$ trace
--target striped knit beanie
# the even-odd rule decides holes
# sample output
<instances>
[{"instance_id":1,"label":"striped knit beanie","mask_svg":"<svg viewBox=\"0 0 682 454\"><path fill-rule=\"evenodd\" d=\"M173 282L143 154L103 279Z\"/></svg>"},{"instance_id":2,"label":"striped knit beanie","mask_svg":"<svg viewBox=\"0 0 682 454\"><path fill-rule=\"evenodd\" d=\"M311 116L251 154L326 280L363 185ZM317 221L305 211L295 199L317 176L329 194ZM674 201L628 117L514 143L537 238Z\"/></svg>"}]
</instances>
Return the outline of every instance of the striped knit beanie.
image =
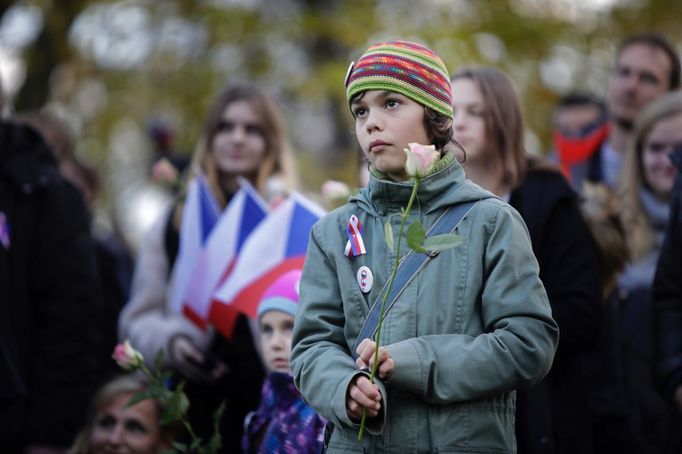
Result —
<instances>
[{"instance_id":1,"label":"striped knit beanie","mask_svg":"<svg viewBox=\"0 0 682 454\"><path fill-rule=\"evenodd\" d=\"M440 57L428 48L420 44L406 41L395 41L375 44L369 48L357 63L351 63L345 81L348 105L356 94L369 90L387 90L399 93L450 118L453 117L452 97L448 71Z\"/></svg>"}]
</instances>

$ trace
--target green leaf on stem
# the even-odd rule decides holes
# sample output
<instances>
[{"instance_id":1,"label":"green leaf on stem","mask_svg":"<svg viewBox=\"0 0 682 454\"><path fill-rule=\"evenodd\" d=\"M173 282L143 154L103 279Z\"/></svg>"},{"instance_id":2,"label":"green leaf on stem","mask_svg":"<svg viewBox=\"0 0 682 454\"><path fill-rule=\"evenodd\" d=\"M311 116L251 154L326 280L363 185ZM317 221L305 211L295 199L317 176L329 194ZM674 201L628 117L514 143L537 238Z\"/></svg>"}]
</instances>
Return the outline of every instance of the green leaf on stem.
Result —
<instances>
[{"instance_id":1,"label":"green leaf on stem","mask_svg":"<svg viewBox=\"0 0 682 454\"><path fill-rule=\"evenodd\" d=\"M162 370L164 353L163 349L159 349L155 357L154 363L157 373Z\"/></svg>"},{"instance_id":2,"label":"green leaf on stem","mask_svg":"<svg viewBox=\"0 0 682 454\"><path fill-rule=\"evenodd\" d=\"M459 235L452 233L447 234L436 235L431 237L426 238L423 243L423 247L427 250L432 251L440 251L451 248L463 243L464 239Z\"/></svg>"},{"instance_id":3,"label":"green leaf on stem","mask_svg":"<svg viewBox=\"0 0 682 454\"><path fill-rule=\"evenodd\" d=\"M393 230L389 217L389 219L384 225L384 235L386 244L390 251L393 252L394 248Z\"/></svg>"},{"instance_id":4,"label":"green leaf on stem","mask_svg":"<svg viewBox=\"0 0 682 454\"><path fill-rule=\"evenodd\" d=\"M131 407L144 400L152 398L154 398L157 396L154 396L151 390L145 390L147 391L142 391L135 394L134 394L128 402L126 406L127 407Z\"/></svg>"},{"instance_id":5,"label":"green leaf on stem","mask_svg":"<svg viewBox=\"0 0 682 454\"><path fill-rule=\"evenodd\" d=\"M179 452L188 452L188 448L186 444L179 442L173 442L172 444L173 448Z\"/></svg>"},{"instance_id":6,"label":"green leaf on stem","mask_svg":"<svg viewBox=\"0 0 682 454\"><path fill-rule=\"evenodd\" d=\"M202 437L201 439L200 437L193 440L189 448L189 451L192 452L196 452L200 447L202 443Z\"/></svg>"},{"instance_id":7,"label":"green leaf on stem","mask_svg":"<svg viewBox=\"0 0 682 454\"><path fill-rule=\"evenodd\" d=\"M187 410L189 407L189 400L183 391L181 386L178 386L171 398L167 400L165 409L161 418L161 425L166 425L173 421L179 419L182 415L186 414Z\"/></svg>"},{"instance_id":8,"label":"green leaf on stem","mask_svg":"<svg viewBox=\"0 0 682 454\"><path fill-rule=\"evenodd\" d=\"M156 398L164 401L172 397L172 392L164 385L166 384L155 376L150 382L148 390L150 397Z\"/></svg>"},{"instance_id":9,"label":"green leaf on stem","mask_svg":"<svg viewBox=\"0 0 682 454\"><path fill-rule=\"evenodd\" d=\"M417 252L426 252L426 249L424 249L425 233L426 235L425 229L419 221L414 221L409 227L407 231L407 237L406 237L408 246L413 250Z\"/></svg>"}]
</instances>

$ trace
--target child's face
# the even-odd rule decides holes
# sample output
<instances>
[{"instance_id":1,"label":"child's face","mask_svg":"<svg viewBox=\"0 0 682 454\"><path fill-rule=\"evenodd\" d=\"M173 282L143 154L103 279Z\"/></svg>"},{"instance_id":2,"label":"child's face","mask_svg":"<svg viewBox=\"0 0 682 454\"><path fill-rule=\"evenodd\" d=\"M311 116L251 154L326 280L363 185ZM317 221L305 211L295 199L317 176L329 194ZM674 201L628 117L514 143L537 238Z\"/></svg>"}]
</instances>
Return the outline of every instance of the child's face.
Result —
<instances>
[{"instance_id":1,"label":"child's face","mask_svg":"<svg viewBox=\"0 0 682 454\"><path fill-rule=\"evenodd\" d=\"M291 351L291 347L292 331L294 323L294 317L286 313L275 310L271 310L262 315L260 322L260 336L263 355L267 369L271 372L290 372L289 359Z\"/></svg>"},{"instance_id":2,"label":"child's face","mask_svg":"<svg viewBox=\"0 0 682 454\"><path fill-rule=\"evenodd\" d=\"M428 145L432 143L429 137L424 124L425 113L424 106L398 93L389 91L369 90L353 101L351 107L355 117L356 135L362 149L375 168L386 174L394 181L403 181L408 178L404 167L406 159L406 154L403 150L408 148L408 143L413 142Z\"/></svg>"}]
</instances>

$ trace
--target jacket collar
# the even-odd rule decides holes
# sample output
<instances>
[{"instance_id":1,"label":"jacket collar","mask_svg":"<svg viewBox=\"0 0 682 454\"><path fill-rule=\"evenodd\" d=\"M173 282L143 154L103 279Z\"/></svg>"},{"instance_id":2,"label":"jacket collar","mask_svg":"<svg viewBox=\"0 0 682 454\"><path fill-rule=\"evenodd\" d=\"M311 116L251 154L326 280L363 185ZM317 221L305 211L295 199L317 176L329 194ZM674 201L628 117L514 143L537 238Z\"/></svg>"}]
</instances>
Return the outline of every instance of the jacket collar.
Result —
<instances>
[{"instance_id":1,"label":"jacket collar","mask_svg":"<svg viewBox=\"0 0 682 454\"><path fill-rule=\"evenodd\" d=\"M465 201L479 200L493 195L466 179L463 168L452 154L448 154L440 160L435 169L429 176L421 178L416 200L413 205L413 210L421 210L421 206L426 208L425 215L444 206ZM379 172L373 171L370 175L369 185L349 200L357 203L365 210L374 215L382 215L388 212L399 211L401 207L406 207L414 186L414 179L402 182L395 182L386 178Z\"/></svg>"}]
</instances>

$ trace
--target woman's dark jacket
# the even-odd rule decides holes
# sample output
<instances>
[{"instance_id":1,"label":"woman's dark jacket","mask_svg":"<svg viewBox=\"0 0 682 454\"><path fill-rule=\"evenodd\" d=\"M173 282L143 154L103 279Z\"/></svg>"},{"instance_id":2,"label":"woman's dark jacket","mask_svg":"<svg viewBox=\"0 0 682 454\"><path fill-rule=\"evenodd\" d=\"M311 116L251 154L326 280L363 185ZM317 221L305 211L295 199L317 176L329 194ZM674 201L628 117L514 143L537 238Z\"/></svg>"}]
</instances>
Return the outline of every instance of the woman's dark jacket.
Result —
<instances>
[{"instance_id":1,"label":"woman's dark jacket","mask_svg":"<svg viewBox=\"0 0 682 454\"><path fill-rule=\"evenodd\" d=\"M678 147L671 155L671 159L679 170L672 191L670 217L655 276L652 290L653 324L654 336L655 374L664 399L669 403L674 402L674 394L676 389L682 385L682 150ZM678 427L672 429L679 435L679 411L676 415ZM679 439L675 445L679 451Z\"/></svg>"},{"instance_id":2,"label":"woman's dark jacket","mask_svg":"<svg viewBox=\"0 0 682 454\"><path fill-rule=\"evenodd\" d=\"M661 390L668 400L672 400L676 388L682 385L682 150L677 150L670 156L680 170L675 182L672 193L670 220L658 264L653 286L653 307L656 338L657 374Z\"/></svg>"},{"instance_id":3,"label":"woman's dark jacket","mask_svg":"<svg viewBox=\"0 0 682 454\"><path fill-rule=\"evenodd\" d=\"M33 444L68 446L80 426L93 389L97 382L98 358L98 335L93 322L97 313L99 297L89 233L87 213L79 192L59 176L52 152L37 133L30 128L0 121L0 214L0 255L0 452L21 452L26 445Z\"/></svg>"},{"instance_id":4,"label":"woman's dark jacket","mask_svg":"<svg viewBox=\"0 0 682 454\"><path fill-rule=\"evenodd\" d=\"M560 328L560 341L551 371L543 381L532 388L518 391L516 429L518 453L588 453L592 451L590 414L586 402L588 389L590 385L583 366L584 356L594 348L600 334L601 319L601 284L598 259L592 238L579 210L577 196L560 173L550 168L538 168L532 162L523 182L511 192L509 203L518 210L528 227L534 252L540 266L540 277L547 291L553 315Z\"/></svg>"}]
</instances>

